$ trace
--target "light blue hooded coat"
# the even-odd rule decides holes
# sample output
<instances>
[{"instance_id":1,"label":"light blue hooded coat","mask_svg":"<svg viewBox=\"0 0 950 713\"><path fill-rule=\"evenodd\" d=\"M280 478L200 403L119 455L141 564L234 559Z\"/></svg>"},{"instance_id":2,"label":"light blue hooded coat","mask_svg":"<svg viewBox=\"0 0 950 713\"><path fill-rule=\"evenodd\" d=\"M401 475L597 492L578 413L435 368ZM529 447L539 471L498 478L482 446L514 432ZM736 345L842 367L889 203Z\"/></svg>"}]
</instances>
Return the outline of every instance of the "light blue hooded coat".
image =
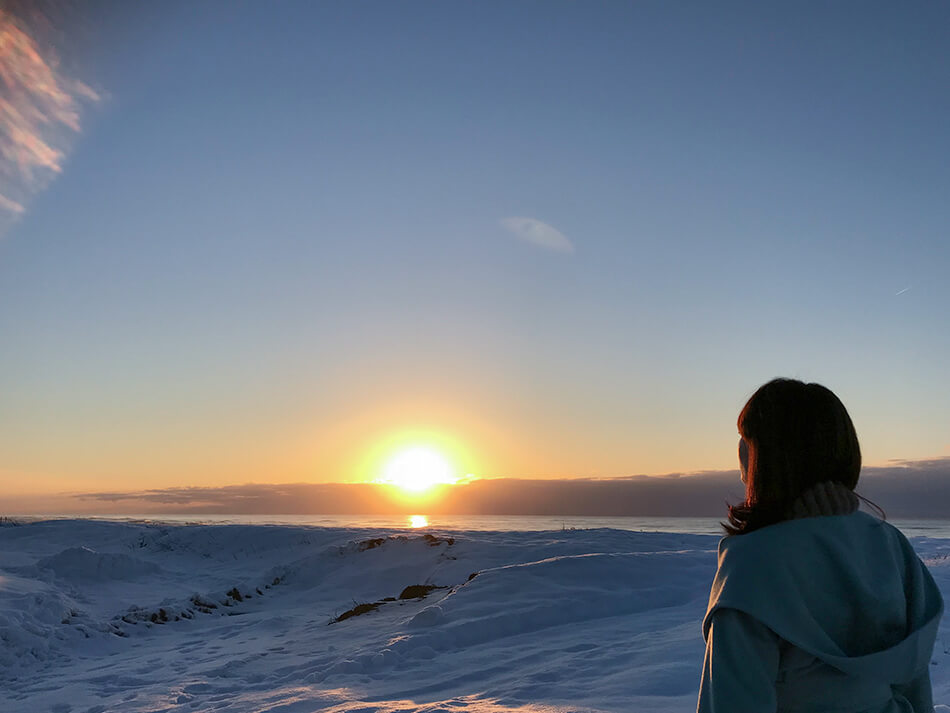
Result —
<instances>
[{"instance_id":1,"label":"light blue hooded coat","mask_svg":"<svg viewBox=\"0 0 950 713\"><path fill-rule=\"evenodd\" d=\"M697 713L755 713L762 711L866 713L930 713L933 709L929 664L943 608L941 595L930 574L902 533L892 526L864 512L789 520L744 535L725 537L719 546L719 563L702 629L707 645Z\"/></svg>"}]
</instances>

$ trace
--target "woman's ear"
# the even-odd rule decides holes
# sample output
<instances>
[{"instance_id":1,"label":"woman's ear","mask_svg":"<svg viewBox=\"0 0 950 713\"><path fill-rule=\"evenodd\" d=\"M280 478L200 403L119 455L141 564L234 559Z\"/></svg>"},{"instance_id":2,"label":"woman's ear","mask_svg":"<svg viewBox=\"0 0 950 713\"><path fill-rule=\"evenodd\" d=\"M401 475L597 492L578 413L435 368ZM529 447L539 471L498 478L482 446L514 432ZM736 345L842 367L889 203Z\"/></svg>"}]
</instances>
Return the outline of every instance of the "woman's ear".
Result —
<instances>
[{"instance_id":1,"label":"woman's ear","mask_svg":"<svg viewBox=\"0 0 950 713\"><path fill-rule=\"evenodd\" d=\"M740 478L743 483L747 483L748 479L748 445L744 438L740 437L738 448L738 455L740 467Z\"/></svg>"}]
</instances>

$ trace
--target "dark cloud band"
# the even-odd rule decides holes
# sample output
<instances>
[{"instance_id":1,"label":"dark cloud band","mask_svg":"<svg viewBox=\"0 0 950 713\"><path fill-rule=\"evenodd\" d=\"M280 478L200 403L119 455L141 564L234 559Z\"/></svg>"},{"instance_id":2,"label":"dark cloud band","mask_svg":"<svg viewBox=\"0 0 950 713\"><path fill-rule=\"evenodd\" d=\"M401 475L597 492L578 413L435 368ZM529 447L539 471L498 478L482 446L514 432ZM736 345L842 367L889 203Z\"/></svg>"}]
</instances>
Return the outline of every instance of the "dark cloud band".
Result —
<instances>
[{"instance_id":1,"label":"dark cloud band","mask_svg":"<svg viewBox=\"0 0 950 713\"><path fill-rule=\"evenodd\" d=\"M564 515L593 516L714 517L724 515L726 501L737 502L744 495L737 471L709 471L699 473L600 479L531 480L508 478L477 480L467 484L445 487L424 504L426 513L448 515ZM249 484L210 488L199 487L171 488L130 492L99 492L71 496L86 507L97 501L112 510L140 513L275 514L391 514L414 509L389 487L375 484ZM950 457L913 462L901 461L891 465L865 468L857 490L884 508L892 518L946 517L950 510Z\"/></svg>"}]
</instances>

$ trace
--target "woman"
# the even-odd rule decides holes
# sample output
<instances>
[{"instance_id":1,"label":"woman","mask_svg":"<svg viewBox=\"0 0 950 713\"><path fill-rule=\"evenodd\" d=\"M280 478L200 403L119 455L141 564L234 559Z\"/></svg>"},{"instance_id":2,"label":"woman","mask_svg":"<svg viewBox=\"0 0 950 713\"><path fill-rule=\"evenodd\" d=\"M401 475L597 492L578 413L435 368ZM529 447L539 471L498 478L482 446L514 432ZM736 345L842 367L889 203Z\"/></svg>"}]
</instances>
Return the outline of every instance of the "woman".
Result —
<instances>
[{"instance_id":1,"label":"woman","mask_svg":"<svg viewBox=\"0 0 950 713\"><path fill-rule=\"evenodd\" d=\"M878 518L857 510L858 498L854 493L861 464L859 445L850 417L839 399L824 386L777 378L759 388L746 404L738 418L740 472L747 489L745 502L729 507L727 533L719 546L719 563L703 625L707 645L698 706L699 713L756 713L760 711L823 711L883 713L918 713L933 710L929 665L944 601L927 570L900 531Z\"/></svg>"}]
</instances>

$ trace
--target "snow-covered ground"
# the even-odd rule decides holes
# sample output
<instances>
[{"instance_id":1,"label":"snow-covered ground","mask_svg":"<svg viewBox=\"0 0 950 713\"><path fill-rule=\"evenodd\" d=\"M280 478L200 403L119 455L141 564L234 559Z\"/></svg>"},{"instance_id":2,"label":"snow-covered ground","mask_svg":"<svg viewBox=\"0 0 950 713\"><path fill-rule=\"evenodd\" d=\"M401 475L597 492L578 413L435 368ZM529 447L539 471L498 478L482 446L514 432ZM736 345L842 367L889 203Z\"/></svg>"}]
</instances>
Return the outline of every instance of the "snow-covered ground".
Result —
<instances>
[{"instance_id":1,"label":"snow-covered ground","mask_svg":"<svg viewBox=\"0 0 950 713\"><path fill-rule=\"evenodd\" d=\"M79 520L61 520L0 527L0 709L11 712L200 711L312 713L544 711L694 711L703 651L700 623L714 570L717 536L645 533L605 529L540 532L407 531L248 525L168 525ZM950 540L918 538L912 540L950 602ZM937 703L950 704L950 626L942 625L931 668ZM424 598L399 598L410 585L437 585ZM377 604L366 613L346 616L359 604Z\"/></svg>"}]
</instances>

